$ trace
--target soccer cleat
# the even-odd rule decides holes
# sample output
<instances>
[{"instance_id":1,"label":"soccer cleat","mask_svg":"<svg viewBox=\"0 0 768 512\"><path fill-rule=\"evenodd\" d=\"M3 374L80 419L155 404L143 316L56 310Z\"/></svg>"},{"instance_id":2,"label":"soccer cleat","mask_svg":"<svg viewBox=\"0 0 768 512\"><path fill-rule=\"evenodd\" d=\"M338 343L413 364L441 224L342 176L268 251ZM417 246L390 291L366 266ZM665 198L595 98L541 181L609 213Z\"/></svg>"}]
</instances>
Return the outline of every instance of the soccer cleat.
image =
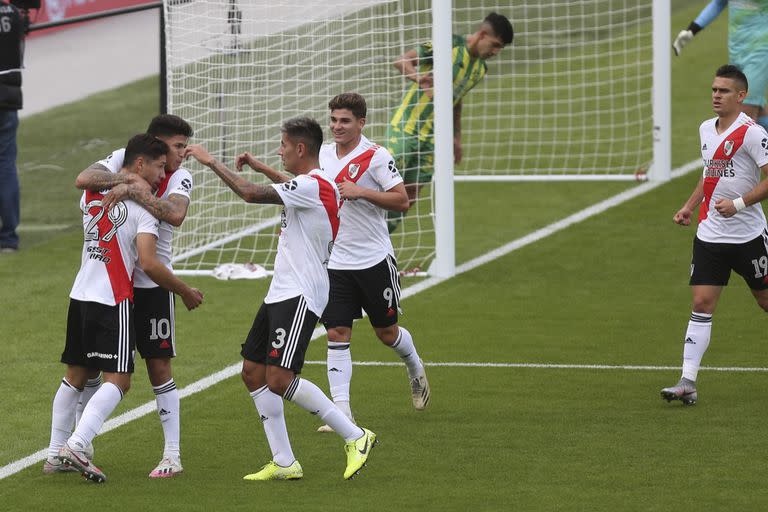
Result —
<instances>
[{"instance_id":1,"label":"soccer cleat","mask_svg":"<svg viewBox=\"0 0 768 512\"><path fill-rule=\"evenodd\" d=\"M84 478L98 483L102 483L106 481L106 477L104 473L89 460L85 449L72 449L67 442L60 450L57 459L65 465L71 466L81 473Z\"/></svg>"},{"instance_id":2,"label":"soccer cleat","mask_svg":"<svg viewBox=\"0 0 768 512\"><path fill-rule=\"evenodd\" d=\"M172 457L164 457L157 466L157 467L152 470L148 476L151 478L169 478L177 475L183 472L183 468L180 462L180 460Z\"/></svg>"},{"instance_id":3,"label":"soccer cleat","mask_svg":"<svg viewBox=\"0 0 768 512\"><path fill-rule=\"evenodd\" d=\"M271 461L262 467L262 469L256 473L247 475L242 478L245 480L257 481L280 480L284 480L301 479L303 476L303 470L297 459L288 467L279 466L273 461Z\"/></svg>"},{"instance_id":4,"label":"soccer cleat","mask_svg":"<svg viewBox=\"0 0 768 512\"><path fill-rule=\"evenodd\" d=\"M345 450L347 455L347 465L344 474L344 479L350 479L357 475L368 459L371 451L378 442L376 434L366 428L362 428L364 434L359 438L355 440L347 442L345 446Z\"/></svg>"},{"instance_id":5,"label":"soccer cleat","mask_svg":"<svg viewBox=\"0 0 768 512\"><path fill-rule=\"evenodd\" d=\"M58 458L50 457L45 460L43 467L43 473L46 474L62 473L73 472L78 472L77 468L62 463Z\"/></svg>"},{"instance_id":6,"label":"soccer cleat","mask_svg":"<svg viewBox=\"0 0 768 512\"><path fill-rule=\"evenodd\" d=\"M417 375L417 376L410 380L411 392L413 405L416 410L423 410L427 407L430 397L430 388L422 362L422 368Z\"/></svg>"},{"instance_id":7,"label":"soccer cleat","mask_svg":"<svg viewBox=\"0 0 768 512\"><path fill-rule=\"evenodd\" d=\"M677 400L682 401L684 405L694 405L698 397L695 382L685 378L681 378L679 382L675 386L662 389L660 393L662 398L668 401Z\"/></svg>"}]
</instances>

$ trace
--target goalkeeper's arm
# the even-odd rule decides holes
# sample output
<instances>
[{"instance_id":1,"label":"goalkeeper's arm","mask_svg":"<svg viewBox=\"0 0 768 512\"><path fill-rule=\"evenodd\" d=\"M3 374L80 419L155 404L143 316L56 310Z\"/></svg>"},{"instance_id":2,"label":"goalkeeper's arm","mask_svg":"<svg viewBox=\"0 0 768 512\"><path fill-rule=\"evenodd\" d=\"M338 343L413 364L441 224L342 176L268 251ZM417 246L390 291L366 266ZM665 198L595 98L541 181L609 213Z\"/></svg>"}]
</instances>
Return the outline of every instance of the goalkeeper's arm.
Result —
<instances>
[{"instance_id":1,"label":"goalkeeper's arm","mask_svg":"<svg viewBox=\"0 0 768 512\"><path fill-rule=\"evenodd\" d=\"M728 3L728 0L712 0L701 12L694 21L693 20L687 29L681 31L673 42L673 48L676 55L680 54L684 46L688 44L698 32L704 28L710 23L724 10Z\"/></svg>"}]
</instances>

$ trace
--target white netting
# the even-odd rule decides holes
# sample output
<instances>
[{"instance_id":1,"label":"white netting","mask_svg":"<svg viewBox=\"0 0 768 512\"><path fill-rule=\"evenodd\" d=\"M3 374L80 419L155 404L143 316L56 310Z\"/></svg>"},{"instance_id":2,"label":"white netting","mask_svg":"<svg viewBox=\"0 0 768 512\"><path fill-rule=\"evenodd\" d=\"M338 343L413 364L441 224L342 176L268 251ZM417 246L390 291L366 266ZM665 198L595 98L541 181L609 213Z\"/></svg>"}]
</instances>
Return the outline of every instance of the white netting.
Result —
<instances>
[{"instance_id":1,"label":"white netting","mask_svg":"<svg viewBox=\"0 0 768 512\"><path fill-rule=\"evenodd\" d=\"M308 114L327 126L327 100L341 92L360 92L368 102L367 136L385 146L386 126L409 85L392 64L400 55L431 39L431 0L228 0L169 0L165 6L166 17L169 111L188 120L195 130L194 142L204 144L216 157L232 168L235 155L246 150L279 169L278 148L282 120ZM519 1L454 0L454 34L471 35L488 12L496 11L509 17L515 30L515 43L489 62L488 77L464 98L462 122L464 160L456 168L456 176L560 176L564 174L633 175L650 161L652 141L651 96L651 0ZM184 270L210 270L219 264L253 262L271 269L277 242L279 207L247 205L208 170L190 162L196 183L190 213L175 239L175 267ZM426 268L434 255L431 187L427 186L392 237L401 269ZM268 183L264 177L249 171L244 176L253 182Z\"/></svg>"}]
</instances>

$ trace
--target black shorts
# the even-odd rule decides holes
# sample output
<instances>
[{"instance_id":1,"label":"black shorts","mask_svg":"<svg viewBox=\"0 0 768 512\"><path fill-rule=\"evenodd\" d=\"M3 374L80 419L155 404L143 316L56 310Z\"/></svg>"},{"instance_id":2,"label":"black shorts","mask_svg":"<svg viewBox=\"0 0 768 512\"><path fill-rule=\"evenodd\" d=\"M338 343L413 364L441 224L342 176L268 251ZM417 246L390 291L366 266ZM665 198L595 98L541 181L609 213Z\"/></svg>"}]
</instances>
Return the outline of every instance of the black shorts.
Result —
<instances>
[{"instance_id":1,"label":"black shorts","mask_svg":"<svg viewBox=\"0 0 768 512\"><path fill-rule=\"evenodd\" d=\"M703 285L726 286L732 270L738 273L752 290L759 290L768 289L768 234L765 230L762 235L748 242L740 244L714 243L701 241L698 237L694 238L691 270L690 285Z\"/></svg>"},{"instance_id":2,"label":"black shorts","mask_svg":"<svg viewBox=\"0 0 768 512\"><path fill-rule=\"evenodd\" d=\"M175 357L175 332L174 311L175 297L173 293L161 287L153 288L134 288L134 318L136 334L136 347L142 358L162 358Z\"/></svg>"},{"instance_id":3,"label":"black shorts","mask_svg":"<svg viewBox=\"0 0 768 512\"><path fill-rule=\"evenodd\" d=\"M309 309L303 295L283 301L270 304L263 303L258 312L245 342L242 346L241 356L249 361L286 368L291 370L297 374L301 372L307 349L319 317Z\"/></svg>"},{"instance_id":4,"label":"black shorts","mask_svg":"<svg viewBox=\"0 0 768 512\"><path fill-rule=\"evenodd\" d=\"M337 327L352 327L353 319L362 318L362 309L368 314L371 325L377 328L388 327L397 323L400 311L400 282L396 261L389 255L384 260L370 268L359 270L337 270L329 269L330 286L329 301L321 319L327 329Z\"/></svg>"},{"instance_id":5,"label":"black shorts","mask_svg":"<svg viewBox=\"0 0 768 512\"><path fill-rule=\"evenodd\" d=\"M135 333L133 319L133 307L127 298L115 307L93 302L86 302L70 299L65 347L61 357L62 363L90 368L112 373L134 373Z\"/></svg>"}]
</instances>

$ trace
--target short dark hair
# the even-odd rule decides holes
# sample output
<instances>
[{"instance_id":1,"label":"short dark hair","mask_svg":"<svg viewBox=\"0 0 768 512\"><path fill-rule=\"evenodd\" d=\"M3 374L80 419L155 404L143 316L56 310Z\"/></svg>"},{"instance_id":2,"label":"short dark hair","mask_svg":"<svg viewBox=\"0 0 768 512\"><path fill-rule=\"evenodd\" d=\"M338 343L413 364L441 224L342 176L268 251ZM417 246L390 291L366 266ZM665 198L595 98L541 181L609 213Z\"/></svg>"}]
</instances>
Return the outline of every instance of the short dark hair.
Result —
<instances>
[{"instance_id":1,"label":"short dark hair","mask_svg":"<svg viewBox=\"0 0 768 512\"><path fill-rule=\"evenodd\" d=\"M365 99L363 96L357 93L350 92L340 94L331 99L328 106L331 111L338 109L349 109L356 118L366 118L367 112L367 107Z\"/></svg>"},{"instance_id":2,"label":"short dark hair","mask_svg":"<svg viewBox=\"0 0 768 512\"><path fill-rule=\"evenodd\" d=\"M489 26L492 30L495 36L499 37L504 44L508 45L512 43L514 35L513 28L509 20L504 16L495 12L491 12L484 20L483 23Z\"/></svg>"},{"instance_id":3,"label":"short dark hair","mask_svg":"<svg viewBox=\"0 0 768 512\"><path fill-rule=\"evenodd\" d=\"M716 77L720 77L732 79L736 81L746 92L748 89L748 80L746 76L739 67L731 64L727 64L718 68L716 72Z\"/></svg>"},{"instance_id":4,"label":"short dark hair","mask_svg":"<svg viewBox=\"0 0 768 512\"><path fill-rule=\"evenodd\" d=\"M169 151L168 145L153 135L148 133L145 133L136 135L131 138L126 146L124 158L124 166L129 166L133 164L139 156L143 156L150 160L155 160L166 155Z\"/></svg>"},{"instance_id":5,"label":"short dark hair","mask_svg":"<svg viewBox=\"0 0 768 512\"><path fill-rule=\"evenodd\" d=\"M178 135L182 135L190 139L194 132L189 124L185 120L178 116L170 114L161 114L152 119L147 129L147 133L159 137L170 137Z\"/></svg>"},{"instance_id":6,"label":"short dark hair","mask_svg":"<svg viewBox=\"0 0 768 512\"><path fill-rule=\"evenodd\" d=\"M317 157L323 142L323 132L317 121L308 117L298 117L287 120L283 124L281 130L284 133L291 139L295 141L304 143L311 157Z\"/></svg>"}]
</instances>

